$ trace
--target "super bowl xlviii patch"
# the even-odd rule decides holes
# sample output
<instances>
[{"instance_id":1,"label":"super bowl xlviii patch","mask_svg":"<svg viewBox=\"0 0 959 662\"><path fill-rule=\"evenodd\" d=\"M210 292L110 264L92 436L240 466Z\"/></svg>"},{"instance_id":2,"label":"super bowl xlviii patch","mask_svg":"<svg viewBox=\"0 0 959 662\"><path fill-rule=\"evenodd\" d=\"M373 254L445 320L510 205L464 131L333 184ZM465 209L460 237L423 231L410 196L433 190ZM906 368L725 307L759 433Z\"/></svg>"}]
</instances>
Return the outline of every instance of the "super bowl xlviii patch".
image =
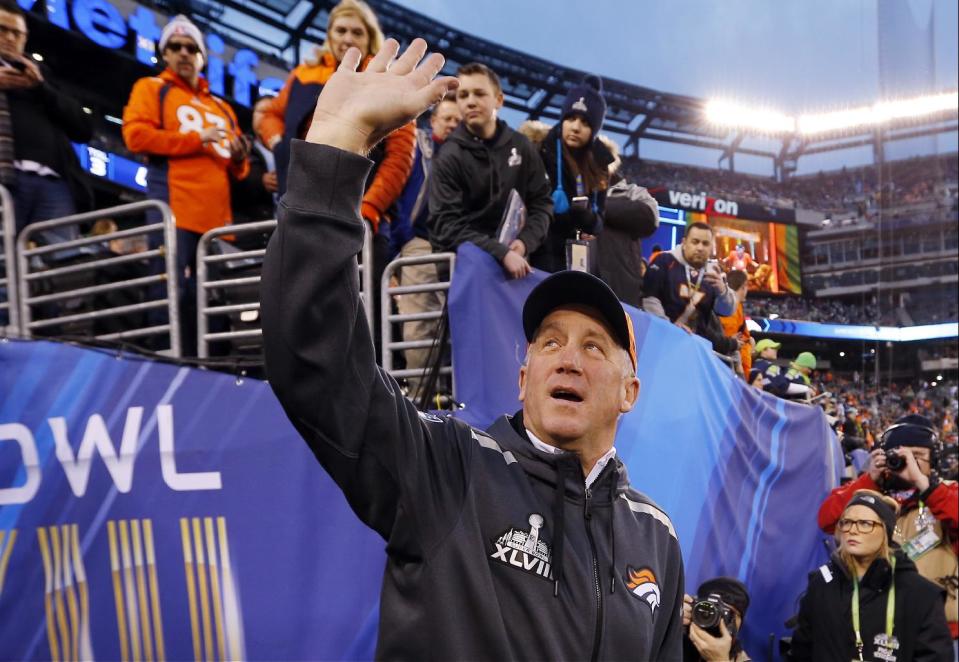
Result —
<instances>
[{"instance_id":1,"label":"super bowl xlviii patch","mask_svg":"<svg viewBox=\"0 0 959 662\"><path fill-rule=\"evenodd\" d=\"M522 156L518 154L517 147L512 147L511 152L508 158L508 167L514 167L520 165L522 162Z\"/></svg>"},{"instance_id":2,"label":"super bowl xlviii patch","mask_svg":"<svg viewBox=\"0 0 959 662\"><path fill-rule=\"evenodd\" d=\"M531 513L528 519L530 530L528 531L511 528L505 532L497 539L493 541L494 549L490 557L491 559L537 576L547 580L551 580L551 551L548 545L538 537L544 524L544 519L539 513Z\"/></svg>"},{"instance_id":3,"label":"super bowl xlviii patch","mask_svg":"<svg viewBox=\"0 0 959 662\"><path fill-rule=\"evenodd\" d=\"M894 635L890 636L885 633L879 633L874 638L874 650L873 654L875 659L887 662L897 662L897 652L900 646L898 640Z\"/></svg>"}]
</instances>

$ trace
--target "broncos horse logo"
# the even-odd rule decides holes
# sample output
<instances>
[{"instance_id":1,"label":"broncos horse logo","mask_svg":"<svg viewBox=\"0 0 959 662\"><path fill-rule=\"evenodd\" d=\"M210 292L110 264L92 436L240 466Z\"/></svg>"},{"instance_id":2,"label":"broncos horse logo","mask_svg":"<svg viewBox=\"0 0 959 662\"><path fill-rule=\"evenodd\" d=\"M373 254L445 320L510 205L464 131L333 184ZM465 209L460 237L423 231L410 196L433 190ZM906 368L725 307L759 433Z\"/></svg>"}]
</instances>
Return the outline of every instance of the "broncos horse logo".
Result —
<instances>
[{"instance_id":1,"label":"broncos horse logo","mask_svg":"<svg viewBox=\"0 0 959 662\"><path fill-rule=\"evenodd\" d=\"M627 572L628 580L626 583L627 588L635 597L648 604L653 614L660 605L661 599L660 589L653 572L650 568L646 567L637 570L627 565Z\"/></svg>"}]
</instances>

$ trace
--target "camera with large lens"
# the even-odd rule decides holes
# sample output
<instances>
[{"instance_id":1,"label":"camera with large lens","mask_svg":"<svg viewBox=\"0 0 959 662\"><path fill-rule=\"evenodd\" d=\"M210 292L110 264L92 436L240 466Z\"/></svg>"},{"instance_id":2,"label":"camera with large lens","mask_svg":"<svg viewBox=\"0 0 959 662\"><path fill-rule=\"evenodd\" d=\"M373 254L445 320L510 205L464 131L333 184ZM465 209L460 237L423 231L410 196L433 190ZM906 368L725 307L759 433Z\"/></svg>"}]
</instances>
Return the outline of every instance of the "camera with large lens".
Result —
<instances>
[{"instance_id":1,"label":"camera with large lens","mask_svg":"<svg viewBox=\"0 0 959 662\"><path fill-rule=\"evenodd\" d=\"M692 623L716 638L721 637L720 621L725 622L727 629L731 635L736 635L735 615L733 609L723 601L719 594L713 593L706 598L695 602L692 608Z\"/></svg>"},{"instance_id":2,"label":"camera with large lens","mask_svg":"<svg viewBox=\"0 0 959 662\"><path fill-rule=\"evenodd\" d=\"M906 465L906 461L905 457L897 453L893 450L887 450L885 453L886 465L889 470L895 472L901 471Z\"/></svg>"}]
</instances>

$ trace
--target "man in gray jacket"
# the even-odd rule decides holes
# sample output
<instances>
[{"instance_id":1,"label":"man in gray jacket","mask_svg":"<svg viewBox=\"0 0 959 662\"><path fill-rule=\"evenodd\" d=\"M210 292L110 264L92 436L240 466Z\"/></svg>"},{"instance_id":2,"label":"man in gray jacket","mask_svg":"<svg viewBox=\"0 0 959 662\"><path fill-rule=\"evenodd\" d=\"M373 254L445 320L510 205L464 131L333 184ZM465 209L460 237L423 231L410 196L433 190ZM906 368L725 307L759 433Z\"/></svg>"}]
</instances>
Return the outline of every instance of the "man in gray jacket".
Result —
<instances>
[{"instance_id":1,"label":"man in gray jacket","mask_svg":"<svg viewBox=\"0 0 959 662\"><path fill-rule=\"evenodd\" d=\"M647 498L632 489L612 446L619 416L632 408L639 394L632 324L608 287L588 274L568 272L554 275L535 289L523 309L523 326L530 346L519 378L523 411L498 419L486 433L457 420L417 412L390 377L376 366L369 327L359 300L356 258L364 238L358 207L370 162L363 155L392 129L410 120L457 85L453 78L434 79L444 60L434 53L416 70L427 46L418 38L397 61L398 44L391 38L362 73L355 72L361 55L352 48L321 94L306 141L293 141L288 190L280 204L278 229L271 240L264 267L262 301L268 378L291 420L359 517L385 539L388 559L381 596L378 659L602 659L681 660L683 572L680 550L670 519Z\"/></svg>"}]
</instances>

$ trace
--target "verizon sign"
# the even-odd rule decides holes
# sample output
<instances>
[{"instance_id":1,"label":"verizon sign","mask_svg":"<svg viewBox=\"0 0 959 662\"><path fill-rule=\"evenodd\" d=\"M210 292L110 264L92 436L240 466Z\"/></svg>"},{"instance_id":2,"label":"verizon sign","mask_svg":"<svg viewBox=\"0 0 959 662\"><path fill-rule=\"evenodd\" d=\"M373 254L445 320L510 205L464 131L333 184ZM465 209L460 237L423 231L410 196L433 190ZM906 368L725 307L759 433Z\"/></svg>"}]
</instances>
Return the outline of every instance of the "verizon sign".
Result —
<instances>
[{"instance_id":1,"label":"verizon sign","mask_svg":"<svg viewBox=\"0 0 959 662\"><path fill-rule=\"evenodd\" d=\"M739 206L737 202L707 196L705 192L694 194L669 190L668 193L670 206L703 212L709 214L718 214L730 216L739 216Z\"/></svg>"}]
</instances>

